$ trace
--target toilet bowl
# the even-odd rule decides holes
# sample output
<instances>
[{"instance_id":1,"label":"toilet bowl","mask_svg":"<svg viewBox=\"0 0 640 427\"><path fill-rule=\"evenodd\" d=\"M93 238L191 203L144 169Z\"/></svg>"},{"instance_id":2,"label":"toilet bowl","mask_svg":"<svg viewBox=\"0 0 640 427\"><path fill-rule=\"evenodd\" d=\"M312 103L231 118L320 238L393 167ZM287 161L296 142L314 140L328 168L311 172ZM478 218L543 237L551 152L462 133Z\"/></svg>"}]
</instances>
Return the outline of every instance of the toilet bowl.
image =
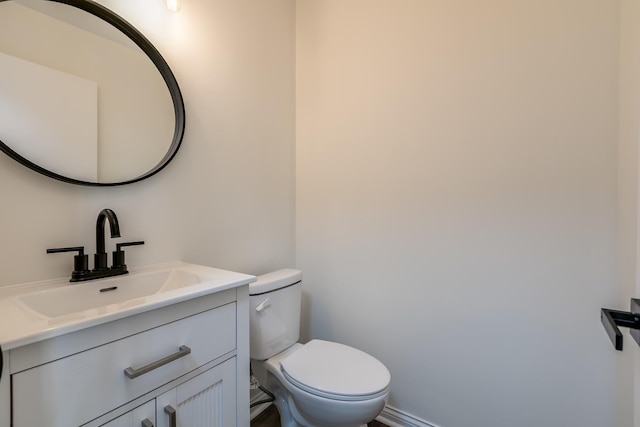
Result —
<instances>
[{"instance_id":1,"label":"toilet bowl","mask_svg":"<svg viewBox=\"0 0 640 427\"><path fill-rule=\"evenodd\" d=\"M276 395L276 405L280 413L283 427L304 426L313 426L352 427L364 424L374 419L383 409L389 394L389 372L384 365L369 355L347 346L325 341L313 340L306 344L296 344L264 362L264 367L267 371L267 388L271 387Z\"/></svg>"},{"instance_id":2,"label":"toilet bowl","mask_svg":"<svg viewBox=\"0 0 640 427\"><path fill-rule=\"evenodd\" d=\"M283 427L305 426L310 427L358 427L374 419L384 408L389 395L390 373L382 363L369 354L342 344L320 340L312 340L305 344L298 343L301 288L301 271L287 269L261 276L250 286L251 312L251 351L252 363L261 365L267 373L265 386L273 393Z\"/></svg>"}]
</instances>

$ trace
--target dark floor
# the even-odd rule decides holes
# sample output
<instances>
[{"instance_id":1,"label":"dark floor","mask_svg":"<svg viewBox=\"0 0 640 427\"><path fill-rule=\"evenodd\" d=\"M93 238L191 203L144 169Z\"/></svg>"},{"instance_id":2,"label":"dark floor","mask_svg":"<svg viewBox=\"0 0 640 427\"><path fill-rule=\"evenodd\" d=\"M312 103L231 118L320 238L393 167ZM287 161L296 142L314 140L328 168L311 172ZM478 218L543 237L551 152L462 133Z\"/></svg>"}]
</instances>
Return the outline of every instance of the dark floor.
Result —
<instances>
[{"instance_id":1,"label":"dark floor","mask_svg":"<svg viewBox=\"0 0 640 427\"><path fill-rule=\"evenodd\" d=\"M280 427L280 420L278 412L275 406L271 404L271 406L255 418L251 423L251 427ZM368 427L389 427L384 424L377 421L373 421L368 423Z\"/></svg>"}]
</instances>

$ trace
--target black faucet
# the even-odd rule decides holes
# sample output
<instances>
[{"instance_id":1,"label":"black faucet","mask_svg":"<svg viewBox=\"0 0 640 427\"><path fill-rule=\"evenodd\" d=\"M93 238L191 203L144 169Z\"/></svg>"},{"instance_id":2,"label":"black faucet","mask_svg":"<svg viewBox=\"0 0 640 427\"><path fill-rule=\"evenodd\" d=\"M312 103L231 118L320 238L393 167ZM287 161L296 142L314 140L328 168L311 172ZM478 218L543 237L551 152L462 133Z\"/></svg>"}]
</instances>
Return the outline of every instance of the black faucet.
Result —
<instances>
[{"instance_id":1,"label":"black faucet","mask_svg":"<svg viewBox=\"0 0 640 427\"><path fill-rule=\"evenodd\" d=\"M108 218L110 228L111 238L115 238L120 237L119 223L116 215L114 211L110 209L103 209L98 215L96 225L96 252L94 255L94 267L93 271L101 271L108 270L107 263L107 254L105 248L105 223Z\"/></svg>"},{"instance_id":2,"label":"black faucet","mask_svg":"<svg viewBox=\"0 0 640 427\"><path fill-rule=\"evenodd\" d=\"M47 249L47 253L54 253L76 251L79 253L74 258L74 269L70 281L73 282L89 280L125 274L129 273L125 262L125 255L121 248L125 246L143 245L144 241L121 243L116 245L116 251L113 251L113 266L107 267L107 255L105 247L105 221L109 221L110 232L111 238L115 238L120 237L119 223L116 215L114 211L110 209L102 209L98 215L96 226L96 252L94 255L94 270L88 270L88 255L84 255L84 247L71 247Z\"/></svg>"}]
</instances>

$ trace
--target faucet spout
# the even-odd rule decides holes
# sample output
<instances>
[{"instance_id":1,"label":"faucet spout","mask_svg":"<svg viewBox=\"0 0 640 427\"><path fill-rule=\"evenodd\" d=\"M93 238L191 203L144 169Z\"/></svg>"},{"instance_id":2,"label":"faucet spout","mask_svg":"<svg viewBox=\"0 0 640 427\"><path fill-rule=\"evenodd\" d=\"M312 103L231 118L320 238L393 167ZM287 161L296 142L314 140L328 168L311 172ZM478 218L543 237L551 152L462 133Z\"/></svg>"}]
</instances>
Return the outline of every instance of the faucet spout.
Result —
<instances>
[{"instance_id":1,"label":"faucet spout","mask_svg":"<svg viewBox=\"0 0 640 427\"><path fill-rule=\"evenodd\" d=\"M114 211L110 209L103 209L98 216L96 224L96 253L94 259L94 270L103 270L107 269L107 256L105 246L105 223L108 219L110 230L111 239L112 238L120 237L119 223L116 215Z\"/></svg>"}]
</instances>

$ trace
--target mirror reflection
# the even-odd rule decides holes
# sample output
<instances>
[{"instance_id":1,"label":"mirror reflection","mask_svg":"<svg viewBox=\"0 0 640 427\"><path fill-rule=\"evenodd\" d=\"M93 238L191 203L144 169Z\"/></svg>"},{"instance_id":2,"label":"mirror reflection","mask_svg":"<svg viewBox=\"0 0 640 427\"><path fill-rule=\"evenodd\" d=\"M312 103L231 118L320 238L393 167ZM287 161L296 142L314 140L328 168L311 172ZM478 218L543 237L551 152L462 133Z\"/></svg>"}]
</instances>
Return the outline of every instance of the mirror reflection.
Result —
<instances>
[{"instance_id":1,"label":"mirror reflection","mask_svg":"<svg viewBox=\"0 0 640 427\"><path fill-rule=\"evenodd\" d=\"M89 13L65 4L43 0L0 1L0 140L18 154L44 169L75 180L100 183L117 183L132 180L151 171L165 158L172 146L176 124L174 104L166 82L150 58L134 43L116 28Z\"/></svg>"}]
</instances>

